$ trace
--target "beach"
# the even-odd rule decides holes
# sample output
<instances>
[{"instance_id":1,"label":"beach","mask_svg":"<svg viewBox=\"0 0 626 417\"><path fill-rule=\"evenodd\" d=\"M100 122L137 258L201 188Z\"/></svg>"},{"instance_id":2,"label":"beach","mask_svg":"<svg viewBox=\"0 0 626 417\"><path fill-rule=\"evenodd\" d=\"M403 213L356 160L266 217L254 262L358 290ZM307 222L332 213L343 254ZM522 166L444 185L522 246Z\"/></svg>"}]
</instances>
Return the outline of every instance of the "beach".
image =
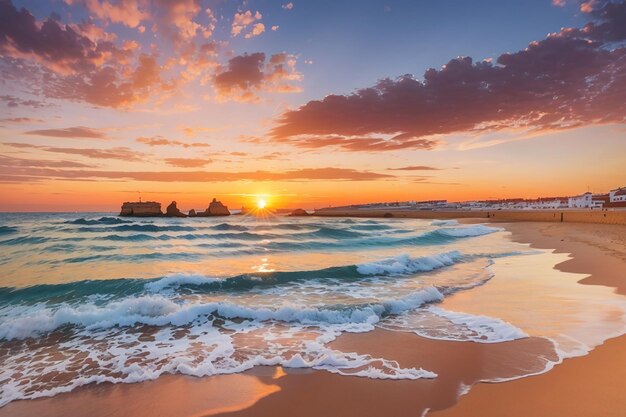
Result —
<instances>
[{"instance_id":1,"label":"beach","mask_svg":"<svg viewBox=\"0 0 626 417\"><path fill-rule=\"evenodd\" d=\"M98 417L115 415L138 416L170 415L189 416L213 415L246 416L338 415L345 416L417 416L421 415L446 416L558 416L621 416L626 408L626 402L620 388L626 375L626 370L622 365L626 357L626 338L622 336L609 340L586 355L567 359L546 373L499 383L479 383L484 380L515 378L521 368L541 367L536 358L551 348L543 338L530 337L494 344L436 340L409 333L395 332L378 328L368 333L344 333L330 345L335 349L368 354L397 361L401 367L417 366L435 372L438 378L411 380L385 380L343 376L322 371L276 367L257 367L240 374L196 378L182 375L165 375L155 380L134 384L92 384L49 398L12 402L0 409L0 416L58 416L65 415ZM618 294L626 294L626 228L622 226L564 223L520 223L497 223L510 232L512 240L543 249L554 249L559 253L571 254L571 258L554 267L563 272L583 274L580 284L613 287Z\"/></svg>"}]
</instances>

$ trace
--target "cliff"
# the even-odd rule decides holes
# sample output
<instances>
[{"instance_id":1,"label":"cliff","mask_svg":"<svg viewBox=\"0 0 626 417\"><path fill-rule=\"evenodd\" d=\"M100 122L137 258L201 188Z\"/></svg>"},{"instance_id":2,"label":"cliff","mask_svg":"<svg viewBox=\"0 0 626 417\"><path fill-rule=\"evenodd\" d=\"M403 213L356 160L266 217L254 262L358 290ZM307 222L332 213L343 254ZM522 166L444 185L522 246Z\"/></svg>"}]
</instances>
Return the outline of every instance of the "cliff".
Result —
<instances>
[{"instance_id":1,"label":"cliff","mask_svg":"<svg viewBox=\"0 0 626 417\"><path fill-rule=\"evenodd\" d=\"M147 217L162 216L163 214L161 211L161 204L157 202L124 202L121 208L120 216L128 216Z\"/></svg>"}]
</instances>

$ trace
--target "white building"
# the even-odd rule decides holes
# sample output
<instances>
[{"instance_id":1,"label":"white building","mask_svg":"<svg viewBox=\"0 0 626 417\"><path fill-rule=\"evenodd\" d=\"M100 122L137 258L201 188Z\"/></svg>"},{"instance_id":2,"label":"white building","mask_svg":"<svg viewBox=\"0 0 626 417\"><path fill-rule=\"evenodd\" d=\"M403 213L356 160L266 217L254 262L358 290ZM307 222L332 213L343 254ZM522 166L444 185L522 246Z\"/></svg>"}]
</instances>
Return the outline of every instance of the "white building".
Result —
<instances>
[{"instance_id":1,"label":"white building","mask_svg":"<svg viewBox=\"0 0 626 417\"><path fill-rule=\"evenodd\" d=\"M620 187L609 192L609 200L611 203L616 202L626 202L626 187Z\"/></svg>"},{"instance_id":2,"label":"white building","mask_svg":"<svg viewBox=\"0 0 626 417\"><path fill-rule=\"evenodd\" d=\"M593 195L590 191L578 196L569 197L568 202L568 208L588 208L592 207L592 201Z\"/></svg>"}]
</instances>

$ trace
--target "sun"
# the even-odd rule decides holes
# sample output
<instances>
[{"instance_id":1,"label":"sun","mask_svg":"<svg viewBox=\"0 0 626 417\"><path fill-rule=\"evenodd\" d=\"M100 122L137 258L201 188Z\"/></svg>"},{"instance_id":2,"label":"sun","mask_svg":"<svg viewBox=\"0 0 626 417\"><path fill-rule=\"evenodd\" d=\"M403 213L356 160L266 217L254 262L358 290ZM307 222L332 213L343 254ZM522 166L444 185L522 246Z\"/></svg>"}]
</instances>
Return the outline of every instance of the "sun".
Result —
<instances>
[{"instance_id":1,"label":"sun","mask_svg":"<svg viewBox=\"0 0 626 417\"><path fill-rule=\"evenodd\" d=\"M266 206L266 201L263 199L258 199L257 204L258 209L264 209Z\"/></svg>"}]
</instances>

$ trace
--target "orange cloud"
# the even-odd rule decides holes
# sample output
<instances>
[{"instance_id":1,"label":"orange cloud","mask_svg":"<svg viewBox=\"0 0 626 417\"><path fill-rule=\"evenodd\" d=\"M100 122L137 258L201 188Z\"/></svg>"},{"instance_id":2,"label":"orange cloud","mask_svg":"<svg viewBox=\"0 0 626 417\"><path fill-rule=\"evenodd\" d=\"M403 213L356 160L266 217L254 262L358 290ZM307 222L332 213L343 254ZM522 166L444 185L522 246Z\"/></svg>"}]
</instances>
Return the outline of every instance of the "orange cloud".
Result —
<instances>
[{"instance_id":1,"label":"orange cloud","mask_svg":"<svg viewBox=\"0 0 626 417\"><path fill-rule=\"evenodd\" d=\"M265 32L265 25L262 23L257 23L255 24L254 24L251 31L244 36L247 39L257 36Z\"/></svg>"},{"instance_id":2,"label":"orange cloud","mask_svg":"<svg viewBox=\"0 0 626 417\"><path fill-rule=\"evenodd\" d=\"M422 171L427 170L425 171L432 170L440 170L440 168L438 168L427 166L423 166L419 165L421 166L408 166L396 168L388 168L388 170L409 171Z\"/></svg>"},{"instance_id":3,"label":"orange cloud","mask_svg":"<svg viewBox=\"0 0 626 417\"><path fill-rule=\"evenodd\" d=\"M102 139L107 139L106 135L102 131L82 126L78 126L76 127L54 129L47 129L35 130L24 132L24 134L31 135L65 138L79 138Z\"/></svg>"},{"instance_id":4,"label":"orange cloud","mask_svg":"<svg viewBox=\"0 0 626 417\"><path fill-rule=\"evenodd\" d=\"M231 35L236 37L240 35L247 27L258 21L262 19L262 15L258 10L254 13L248 10L244 12L239 12L235 13L231 27ZM259 34L264 30L264 25L261 24L263 29ZM245 37L248 38L250 34L249 32ZM254 26L253 29L254 32Z\"/></svg>"},{"instance_id":5,"label":"orange cloud","mask_svg":"<svg viewBox=\"0 0 626 417\"><path fill-rule=\"evenodd\" d=\"M213 161L210 159L188 158L164 158L166 163L172 166L183 168L199 168L211 163Z\"/></svg>"},{"instance_id":6,"label":"orange cloud","mask_svg":"<svg viewBox=\"0 0 626 417\"><path fill-rule=\"evenodd\" d=\"M149 146L180 146L185 148L194 147L209 147L210 145L206 143L197 142L191 143L187 143L179 141L167 139L161 136L154 137L140 137L136 139L137 142L145 144Z\"/></svg>"},{"instance_id":7,"label":"orange cloud","mask_svg":"<svg viewBox=\"0 0 626 417\"><path fill-rule=\"evenodd\" d=\"M150 14L146 11L140 8L140 2L136 0L119 0L114 3L104 0L85 0L84 3L87 10L94 16L101 20L116 23L120 23L131 28L137 27L141 22L150 18Z\"/></svg>"},{"instance_id":8,"label":"orange cloud","mask_svg":"<svg viewBox=\"0 0 626 417\"><path fill-rule=\"evenodd\" d=\"M48 152L82 156L85 157L95 159L115 159L127 161L145 161L147 158L146 154L134 151L126 147L116 147L104 149L96 148L73 148L57 147L43 146L21 143L4 143L4 145L24 149L29 148L41 150Z\"/></svg>"},{"instance_id":9,"label":"orange cloud","mask_svg":"<svg viewBox=\"0 0 626 417\"><path fill-rule=\"evenodd\" d=\"M222 182L245 181L305 181L316 180L339 181L371 181L394 178L394 176L367 171L360 171L352 169L336 168L310 168L280 172L259 171L243 172L170 171L141 171L137 172L82 170L77 170L21 167L12 165L0 166L0 177L7 176L21 177L25 180L32 179L46 179L50 180L57 179L82 181L93 179L127 180L161 182Z\"/></svg>"}]
</instances>

